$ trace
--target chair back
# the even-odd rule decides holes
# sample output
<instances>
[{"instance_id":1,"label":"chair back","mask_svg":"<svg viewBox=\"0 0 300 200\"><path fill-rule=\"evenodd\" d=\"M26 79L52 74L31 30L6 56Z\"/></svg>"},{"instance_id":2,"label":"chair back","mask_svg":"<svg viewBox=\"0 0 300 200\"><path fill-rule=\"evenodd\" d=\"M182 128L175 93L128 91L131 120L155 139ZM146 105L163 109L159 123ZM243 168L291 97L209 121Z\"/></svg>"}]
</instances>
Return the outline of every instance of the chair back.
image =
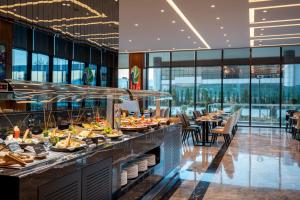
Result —
<instances>
[{"instance_id":1,"label":"chair back","mask_svg":"<svg viewBox=\"0 0 300 200\"><path fill-rule=\"evenodd\" d=\"M189 117L185 114L187 113L184 113L182 114L185 121L188 127L189 126L191 125L190 122Z\"/></svg>"},{"instance_id":2,"label":"chair back","mask_svg":"<svg viewBox=\"0 0 300 200\"><path fill-rule=\"evenodd\" d=\"M202 111L202 115L206 115L208 113L206 109L203 109Z\"/></svg>"},{"instance_id":3,"label":"chair back","mask_svg":"<svg viewBox=\"0 0 300 200\"><path fill-rule=\"evenodd\" d=\"M296 129L298 129L299 131L300 127L300 118L298 118L297 121L296 125Z\"/></svg>"},{"instance_id":4,"label":"chair back","mask_svg":"<svg viewBox=\"0 0 300 200\"><path fill-rule=\"evenodd\" d=\"M183 126L183 128L189 127L188 126L184 118L183 114L177 114L177 116L180 120Z\"/></svg>"},{"instance_id":5,"label":"chair back","mask_svg":"<svg viewBox=\"0 0 300 200\"><path fill-rule=\"evenodd\" d=\"M201 115L200 111L195 110L194 112L193 110L193 115L194 119L196 119L200 117L201 117Z\"/></svg>"},{"instance_id":6,"label":"chair back","mask_svg":"<svg viewBox=\"0 0 300 200\"><path fill-rule=\"evenodd\" d=\"M227 122L224 127L224 134L230 134L234 125L233 124L234 117L232 116L228 118Z\"/></svg>"}]
</instances>

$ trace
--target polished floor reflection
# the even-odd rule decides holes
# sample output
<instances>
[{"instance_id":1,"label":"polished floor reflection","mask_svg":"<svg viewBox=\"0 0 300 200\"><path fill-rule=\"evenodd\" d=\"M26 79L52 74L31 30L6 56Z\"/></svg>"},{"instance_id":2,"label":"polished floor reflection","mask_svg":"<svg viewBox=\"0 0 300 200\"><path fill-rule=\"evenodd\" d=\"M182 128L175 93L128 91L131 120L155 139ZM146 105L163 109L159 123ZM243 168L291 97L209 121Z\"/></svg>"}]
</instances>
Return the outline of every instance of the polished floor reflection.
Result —
<instances>
[{"instance_id":1,"label":"polished floor reflection","mask_svg":"<svg viewBox=\"0 0 300 200\"><path fill-rule=\"evenodd\" d=\"M223 140L219 138L219 144L212 147L194 147L190 144L183 147L183 154L181 176L183 182L170 199L232 199L300 199L300 145L299 141L293 140L289 134L286 134L284 130L277 129L257 128L240 128L216 169L215 173L206 170L220 149ZM200 184L207 184L203 194L199 194L199 189L193 193L194 189L204 187Z\"/></svg>"}]
</instances>

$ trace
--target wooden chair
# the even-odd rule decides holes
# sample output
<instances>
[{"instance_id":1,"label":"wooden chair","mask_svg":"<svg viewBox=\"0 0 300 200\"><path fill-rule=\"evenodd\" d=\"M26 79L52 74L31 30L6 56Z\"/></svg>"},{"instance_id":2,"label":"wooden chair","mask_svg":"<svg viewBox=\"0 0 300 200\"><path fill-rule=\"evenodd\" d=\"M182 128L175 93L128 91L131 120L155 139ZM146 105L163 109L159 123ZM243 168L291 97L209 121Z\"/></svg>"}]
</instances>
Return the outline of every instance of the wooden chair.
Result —
<instances>
[{"instance_id":1,"label":"wooden chair","mask_svg":"<svg viewBox=\"0 0 300 200\"><path fill-rule=\"evenodd\" d=\"M195 146L195 142L199 143L201 133L199 127L190 125L189 121L185 119L185 118L184 114L177 114L178 117L182 123L183 127L182 132L182 143L185 143L183 142L188 141L189 137L192 136L193 143Z\"/></svg>"},{"instance_id":2,"label":"wooden chair","mask_svg":"<svg viewBox=\"0 0 300 200\"><path fill-rule=\"evenodd\" d=\"M232 115L227 121L227 122L224 127L221 127L219 126L211 130L212 138L211 144L215 143L219 135L223 135L225 143L228 146L230 143L231 138L230 134L231 134L234 124L233 124L235 119L234 118Z\"/></svg>"}]
</instances>

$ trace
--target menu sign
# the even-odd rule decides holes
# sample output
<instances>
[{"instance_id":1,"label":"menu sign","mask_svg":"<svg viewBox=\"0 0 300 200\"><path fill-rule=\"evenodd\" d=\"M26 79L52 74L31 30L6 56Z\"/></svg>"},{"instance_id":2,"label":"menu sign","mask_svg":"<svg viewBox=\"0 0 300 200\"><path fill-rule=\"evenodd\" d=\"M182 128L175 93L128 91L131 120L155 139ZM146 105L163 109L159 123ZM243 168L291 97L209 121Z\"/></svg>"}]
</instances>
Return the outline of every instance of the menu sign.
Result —
<instances>
[{"instance_id":1,"label":"menu sign","mask_svg":"<svg viewBox=\"0 0 300 200\"><path fill-rule=\"evenodd\" d=\"M36 154L38 155L46 152L46 150L43 144L39 143L33 146L33 147Z\"/></svg>"},{"instance_id":2,"label":"menu sign","mask_svg":"<svg viewBox=\"0 0 300 200\"><path fill-rule=\"evenodd\" d=\"M11 151L15 153L22 152L22 150L20 146L17 142L12 142L7 145L7 146L9 149Z\"/></svg>"}]
</instances>

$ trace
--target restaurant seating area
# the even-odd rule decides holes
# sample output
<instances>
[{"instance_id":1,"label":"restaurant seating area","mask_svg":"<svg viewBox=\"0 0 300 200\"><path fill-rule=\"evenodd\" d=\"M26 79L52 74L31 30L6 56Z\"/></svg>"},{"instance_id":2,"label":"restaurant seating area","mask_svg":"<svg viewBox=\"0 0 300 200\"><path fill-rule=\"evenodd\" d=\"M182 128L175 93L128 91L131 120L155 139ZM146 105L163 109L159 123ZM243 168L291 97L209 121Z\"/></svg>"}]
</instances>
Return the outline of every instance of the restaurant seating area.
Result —
<instances>
[{"instance_id":1,"label":"restaurant seating area","mask_svg":"<svg viewBox=\"0 0 300 200\"><path fill-rule=\"evenodd\" d=\"M0 0L0 200L300 200L300 0L99 0Z\"/></svg>"}]
</instances>

